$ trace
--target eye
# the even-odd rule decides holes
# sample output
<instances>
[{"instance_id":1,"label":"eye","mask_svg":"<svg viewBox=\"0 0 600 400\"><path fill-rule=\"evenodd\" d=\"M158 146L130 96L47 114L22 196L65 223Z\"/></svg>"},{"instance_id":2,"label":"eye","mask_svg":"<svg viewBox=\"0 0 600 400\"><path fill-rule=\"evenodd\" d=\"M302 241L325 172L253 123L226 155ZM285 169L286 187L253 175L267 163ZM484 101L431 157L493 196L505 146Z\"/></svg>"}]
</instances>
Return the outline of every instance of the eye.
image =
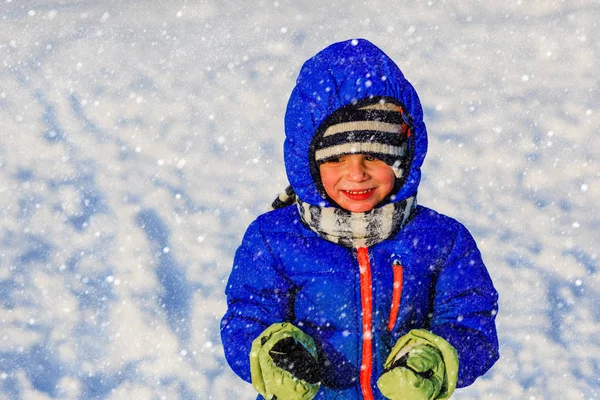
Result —
<instances>
[{"instance_id":1,"label":"eye","mask_svg":"<svg viewBox=\"0 0 600 400\"><path fill-rule=\"evenodd\" d=\"M370 161L379 161L379 159L371 155L365 155L365 160Z\"/></svg>"},{"instance_id":2,"label":"eye","mask_svg":"<svg viewBox=\"0 0 600 400\"><path fill-rule=\"evenodd\" d=\"M333 157L329 158L323 162L324 164L327 163L338 163L342 161L340 156L336 157Z\"/></svg>"}]
</instances>

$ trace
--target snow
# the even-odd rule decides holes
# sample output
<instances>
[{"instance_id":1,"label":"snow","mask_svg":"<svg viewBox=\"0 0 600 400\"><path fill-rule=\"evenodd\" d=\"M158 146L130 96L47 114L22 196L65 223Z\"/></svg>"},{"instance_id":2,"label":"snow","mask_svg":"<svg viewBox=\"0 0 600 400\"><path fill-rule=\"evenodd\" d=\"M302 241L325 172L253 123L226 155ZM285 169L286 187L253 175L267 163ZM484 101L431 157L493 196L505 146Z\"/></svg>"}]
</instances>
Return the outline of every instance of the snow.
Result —
<instances>
[{"instance_id":1,"label":"snow","mask_svg":"<svg viewBox=\"0 0 600 400\"><path fill-rule=\"evenodd\" d=\"M600 5L595 0L510 2L438 1L395 2L237 1L9 1L0 8L0 315L0 397L10 399L252 399L254 390L228 370L219 339L219 320L225 309L223 292L234 252L246 227L287 184L282 160L283 120L286 102L303 61L332 42L359 36L371 40L395 59L421 96L431 140L418 201L463 221L476 238L501 297L498 324L502 358L487 375L454 396L458 399L600 399L600 318L598 268L600 83L597 71Z\"/></svg>"}]
</instances>

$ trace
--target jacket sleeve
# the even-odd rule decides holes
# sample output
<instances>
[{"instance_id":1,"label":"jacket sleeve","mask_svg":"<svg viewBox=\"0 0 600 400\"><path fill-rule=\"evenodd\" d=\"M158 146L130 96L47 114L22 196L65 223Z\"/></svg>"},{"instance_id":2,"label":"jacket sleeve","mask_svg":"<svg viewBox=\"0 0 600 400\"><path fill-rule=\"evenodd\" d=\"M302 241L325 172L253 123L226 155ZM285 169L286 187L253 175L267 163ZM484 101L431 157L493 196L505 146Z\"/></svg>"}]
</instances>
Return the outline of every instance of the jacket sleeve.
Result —
<instances>
[{"instance_id":1,"label":"jacket sleeve","mask_svg":"<svg viewBox=\"0 0 600 400\"><path fill-rule=\"evenodd\" d=\"M457 387L469 386L476 378L487 372L499 357L495 319L498 309L498 296L475 242L471 235L464 226L459 225L458 233L437 278L435 287L434 312L430 327L431 331L447 340L458 352L459 366Z\"/></svg>"},{"instance_id":2,"label":"jacket sleeve","mask_svg":"<svg viewBox=\"0 0 600 400\"><path fill-rule=\"evenodd\" d=\"M255 221L248 227L241 245L236 252L233 265L225 291L227 298L228 308L221 322L221 337L225 355L228 362L234 372L247 382L251 382L249 359L252 341L260 335L267 327L276 322L284 322L292 320L294 288L290 281L286 279L268 246L268 242L260 231L259 223Z\"/></svg>"}]
</instances>

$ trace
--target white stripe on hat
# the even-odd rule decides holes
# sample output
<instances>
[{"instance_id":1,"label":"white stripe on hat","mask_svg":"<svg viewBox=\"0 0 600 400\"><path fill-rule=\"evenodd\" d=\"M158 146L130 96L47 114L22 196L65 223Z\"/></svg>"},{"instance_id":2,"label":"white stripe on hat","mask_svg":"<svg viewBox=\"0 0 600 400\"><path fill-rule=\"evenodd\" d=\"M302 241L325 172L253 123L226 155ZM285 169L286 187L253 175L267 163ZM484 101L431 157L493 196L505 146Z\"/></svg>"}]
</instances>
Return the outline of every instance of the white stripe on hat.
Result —
<instances>
[{"instance_id":1,"label":"white stripe on hat","mask_svg":"<svg viewBox=\"0 0 600 400\"><path fill-rule=\"evenodd\" d=\"M400 106L394 103L390 102L383 102L381 101L374 104L372 104L358 108L361 110L378 110L387 111L400 112L401 108Z\"/></svg>"},{"instance_id":2,"label":"white stripe on hat","mask_svg":"<svg viewBox=\"0 0 600 400\"><path fill-rule=\"evenodd\" d=\"M405 143L401 146L396 146L374 142L352 142L324 148L316 151L315 158L317 162L333 157L345 154L357 154L365 153L384 154L399 157L403 157L407 155L408 151L407 144Z\"/></svg>"}]
</instances>

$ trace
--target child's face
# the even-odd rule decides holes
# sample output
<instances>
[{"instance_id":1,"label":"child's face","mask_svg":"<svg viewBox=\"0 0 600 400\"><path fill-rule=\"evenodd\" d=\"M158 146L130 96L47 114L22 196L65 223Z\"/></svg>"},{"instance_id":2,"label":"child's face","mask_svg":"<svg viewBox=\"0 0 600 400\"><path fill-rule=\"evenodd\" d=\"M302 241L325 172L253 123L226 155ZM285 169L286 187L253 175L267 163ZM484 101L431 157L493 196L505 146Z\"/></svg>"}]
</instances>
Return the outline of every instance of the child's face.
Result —
<instances>
[{"instance_id":1,"label":"child's face","mask_svg":"<svg viewBox=\"0 0 600 400\"><path fill-rule=\"evenodd\" d=\"M371 156L362 154L349 154L333 159L320 165L320 174L323 186L330 198L343 208L352 212L365 212L372 209L390 194L394 187L395 181L395 176L390 166L384 162Z\"/></svg>"}]
</instances>

